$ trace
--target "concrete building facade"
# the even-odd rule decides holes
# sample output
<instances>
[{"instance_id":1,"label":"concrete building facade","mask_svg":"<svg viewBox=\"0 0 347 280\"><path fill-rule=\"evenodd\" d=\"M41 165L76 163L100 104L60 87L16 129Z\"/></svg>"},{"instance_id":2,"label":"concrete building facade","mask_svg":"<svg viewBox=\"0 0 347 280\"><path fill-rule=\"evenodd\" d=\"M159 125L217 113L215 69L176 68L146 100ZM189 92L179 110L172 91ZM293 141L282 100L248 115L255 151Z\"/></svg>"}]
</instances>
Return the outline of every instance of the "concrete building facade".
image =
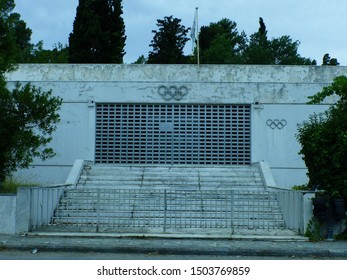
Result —
<instances>
[{"instance_id":1,"label":"concrete building facade","mask_svg":"<svg viewBox=\"0 0 347 280\"><path fill-rule=\"evenodd\" d=\"M13 87L17 81L24 83L29 82L45 90L52 90L54 95L62 97L63 103L60 113L61 121L54 135L51 145L57 154L54 158L43 162L35 160L28 170L22 170L14 174L20 182L36 184L55 184L64 183L76 159L85 159L96 163L136 165L147 164L176 164L239 165L264 161L268 163L277 186L289 188L296 184L307 183L306 168L299 153L300 147L295 137L298 125L308 118L310 114L322 112L335 102L333 97L321 105L307 105L308 97L318 92L331 83L336 76L347 75L347 67L281 66L215 65L77 65L64 64L58 65L48 64L44 65L24 64L7 75L8 86Z\"/></svg>"}]
</instances>

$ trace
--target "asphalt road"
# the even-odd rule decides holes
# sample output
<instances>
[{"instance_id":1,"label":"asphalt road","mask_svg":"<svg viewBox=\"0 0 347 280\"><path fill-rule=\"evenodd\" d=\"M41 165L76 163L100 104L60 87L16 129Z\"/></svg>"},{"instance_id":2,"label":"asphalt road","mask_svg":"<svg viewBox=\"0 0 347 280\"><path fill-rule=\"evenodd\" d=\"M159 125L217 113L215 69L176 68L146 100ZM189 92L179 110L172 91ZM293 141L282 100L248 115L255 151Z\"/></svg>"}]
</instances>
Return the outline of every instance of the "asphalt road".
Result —
<instances>
[{"instance_id":1,"label":"asphalt road","mask_svg":"<svg viewBox=\"0 0 347 280\"><path fill-rule=\"evenodd\" d=\"M123 253L119 254L115 253L81 252L61 252L57 251L53 252L42 252L38 251L35 253L28 251L2 250L0 253L0 260L296 260L313 259L311 258L299 257L295 256L287 257L249 256L235 256L195 255L171 255L149 254L129 254ZM322 258L325 259L329 259L338 260L338 258Z\"/></svg>"}]
</instances>

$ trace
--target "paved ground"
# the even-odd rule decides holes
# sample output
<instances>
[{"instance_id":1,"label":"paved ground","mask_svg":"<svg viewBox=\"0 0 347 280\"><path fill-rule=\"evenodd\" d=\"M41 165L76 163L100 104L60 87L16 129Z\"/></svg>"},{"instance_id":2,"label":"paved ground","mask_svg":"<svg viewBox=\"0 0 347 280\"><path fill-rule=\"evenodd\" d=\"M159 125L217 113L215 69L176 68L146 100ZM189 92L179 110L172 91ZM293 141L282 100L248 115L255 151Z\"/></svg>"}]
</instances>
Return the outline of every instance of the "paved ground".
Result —
<instances>
[{"instance_id":1,"label":"paved ground","mask_svg":"<svg viewBox=\"0 0 347 280\"><path fill-rule=\"evenodd\" d=\"M60 252L62 251L47 252L37 251L35 254L30 251L4 250L0 252L0 264L2 260L75 260L123 260L127 261L146 260L152 261L179 260L187 260L191 261L206 260L210 261L249 260L263 261L264 260L268 261L277 260L345 260L344 258L338 257L319 257L291 256L290 257L284 256L255 256L233 255L185 255L169 254L163 255L150 253L146 254L138 253L116 253L94 252Z\"/></svg>"},{"instance_id":2,"label":"paved ground","mask_svg":"<svg viewBox=\"0 0 347 280\"><path fill-rule=\"evenodd\" d=\"M9 250L13 250L31 252L69 252L84 253L88 252L103 253L132 254L172 255L219 256L230 256L267 257L271 258L276 257L287 258L338 259L347 259L347 241L326 241L315 243L309 242L302 239L295 240L287 239L276 239L264 237L245 237L233 239L220 239L177 237L166 238L160 237L142 237L100 236L94 237L87 235L73 236L39 235L29 235L25 236L15 235L0 235L0 253Z\"/></svg>"}]
</instances>

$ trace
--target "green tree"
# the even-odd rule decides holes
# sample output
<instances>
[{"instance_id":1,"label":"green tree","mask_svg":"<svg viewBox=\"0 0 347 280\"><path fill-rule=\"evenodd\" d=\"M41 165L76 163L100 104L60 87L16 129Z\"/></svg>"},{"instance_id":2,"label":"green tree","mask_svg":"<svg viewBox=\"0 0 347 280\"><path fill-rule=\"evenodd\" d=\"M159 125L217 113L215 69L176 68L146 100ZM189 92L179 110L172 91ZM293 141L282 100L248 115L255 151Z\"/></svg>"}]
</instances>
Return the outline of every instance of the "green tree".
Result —
<instances>
[{"instance_id":1,"label":"green tree","mask_svg":"<svg viewBox=\"0 0 347 280\"><path fill-rule=\"evenodd\" d=\"M328 53L323 56L323 60L322 65L325 66L335 66L339 65L339 63L336 58L330 58L330 56Z\"/></svg>"},{"instance_id":2,"label":"green tree","mask_svg":"<svg viewBox=\"0 0 347 280\"><path fill-rule=\"evenodd\" d=\"M47 50L43 48L43 41L39 41L33 48L29 57L25 62L28 63L68 63L68 57L69 51L68 46L64 46L60 43L56 44L52 50Z\"/></svg>"},{"instance_id":3,"label":"green tree","mask_svg":"<svg viewBox=\"0 0 347 280\"><path fill-rule=\"evenodd\" d=\"M260 26L257 32L251 35L249 43L245 52L245 56L244 61L248 64L273 64L273 58L272 51L270 46L271 44L267 37L267 32L266 26L262 18L260 16L259 21Z\"/></svg>"},{"instance_id":4,"label":"green tree","mask_svg":"<svg viewBox=\"0 0 347 280\"><path fill-rule=\"evenodd\" d=\"M325 191L332 196L338 196L347 198L347 127L347 76L340 76L335 78L333 82L330 86L324 87L322 91L311 97L309 104L321 104L326 98L334 95L340 99L324 113L311 115L309 119L299 126L297 138L302 147L299 153L302 155L308 170L309 183L313 188L318 187Z\"/></svg>"},{"instance_id":5,"label":"green tree","mask_svg":"<svg viewBox=\"0 0 347 280\"><path fill-rule=\"evenodd\" d=\"M122 15L122 0L79 0L79 4L77 8L76 16L73 25L73 30L69 37L69 62L74 63L123 63L123 58L125 54L124 50L126 37L125 34L125 27Z\"/></svg>"},{"instance_id":6,"label":"green tree","mask_svg":"<svg viewBox=\"0 0 347 280\"><path fill-rule=\"evenodd\" d=\"M140 55L139 58L132 64L146 64L147 63L147 59L144 55Z\"/></svg>"},{"instance_id":7,"label":"green tree","mask_svg":"<svg viewBox=\"0 0 347 280\"><path fill-rule=\"evenodd\" d=\"M4 76L0 75L0 111L1 109L0 119L0 183L13 172L20 168L27 168L35 156L44 160L55 155L51 148L45 147L52 139L51 135L56 128L59 118L58 111L61 105L62 99L53 96L51 91L45 92L29 84L22 86L18 83L13 91L7 89Z\"/></svg>"},{"instance_id":8,"label":"green tree","mask_svg":"<svg viewBox=\"0 0 347 280\"><path fill-rule=\"evenodd\" d=\"M154 49L149 52L148 59L147 63L152 64L179 64L186 63L187 59L184 55L183 50L186 43L189 39L187 35L190 29L191 28L186 28L181 24L181 20L173 17L174 16L167 16L162 20L157 20L157 24L158 30L153 30L154 36L151 42L150 46Z\"/></svg>"},{"instance_id":9,"label":"green tree","mask_svg":"<svg viewBox=\"0 0 347 280\"><path fill-rule=\"evenodd\" d=\"M52 91L45 92L29 84L23 86L18 83L12 91L8 89L5 77L5 73L15 69L15 63L22 60L28 54L28 50L31 47L30 42L31 31L26 28L25 22L20 20L20 15L11 13L15 6L13 0L0 0L0 111L0 186L4 179L19 168L27 168L35 156L44 160L53 156L55 152L46 145L52 140L51 135L56 128L56 125L59 120L58 111L62 102L60 98L52 96Z\"/></svg>"},{"instance_id":10,"label":"green tree","mask_svg":"<svg viewBox=\"0 0 347 280\"><path fill-rule=\"evenodd\" d=\"M0 71L5 71L9 70L14 63L22 62L25 58L30 52L31 46L30 41L32 31L26 27L26 23L20 19L20 14L12 12L15 7L14 0L0 0L0 67Z\"/></svg>"},{"instance_id":11,"label":"green tree","mask_svg":"<svg viewBox=\"0 0 347 280\"><path fill-rule=\"evenodd\" d=\"M282 65L310 65L317 63L307 58L301 57L298 53L299 41L294 41L288 36L282 36L278 38L272 38L270 41L267 36L268 30L267 32L266 26L262 18L259 18L259 24L260 26L258 32L254 33L250 37L249 43L244 54L244 59L245 63L250 64Z\"/></svg>"},{"instance_id":12,"label":"green tree","mask_svg":"<svg viewBox=\"0 0 347 280\"><path fill-rule=\"evenodd\" d=\"M0 0L0 50L1 48L0 57L0 70L9 69L11 64L20 63L68 63L67 59L68 49L59 44L52 50L47 50L43 49L43 42L41 41L35 45L30 43L32 31L27 27L25 22L21 18L19 14L12 12L15 7L14 0Z\"/></svg>"},{"instance_id":13,"label":"green tree","mask_svg":"<svg viewBox=\"0 0 347 280\"><path fill-rule=\"evenodd\" d=\"M242 62L242 54L245 48L246 44L247 38L243 31L240 35L237 30L237 24L225 18L216 23L212 23L208 26L202 26L200 30L199 38L200 50L200 58L202 63L211 64L234 64Z\"/></svg>"},{"instance_id":14,"label":"green tree","mask_svg":"<svg viewBox=\"0 0 347 280\"><path fill-rule=\"evenodd\" d=\"M315 63L309 59L301 57L298 53L298 48L301 42L297 41L293 41L288 35L277 38L273 38L270 43L270 47L272 56L272 64L281 65L311 65Z\"/></svg>"}]
</instances>

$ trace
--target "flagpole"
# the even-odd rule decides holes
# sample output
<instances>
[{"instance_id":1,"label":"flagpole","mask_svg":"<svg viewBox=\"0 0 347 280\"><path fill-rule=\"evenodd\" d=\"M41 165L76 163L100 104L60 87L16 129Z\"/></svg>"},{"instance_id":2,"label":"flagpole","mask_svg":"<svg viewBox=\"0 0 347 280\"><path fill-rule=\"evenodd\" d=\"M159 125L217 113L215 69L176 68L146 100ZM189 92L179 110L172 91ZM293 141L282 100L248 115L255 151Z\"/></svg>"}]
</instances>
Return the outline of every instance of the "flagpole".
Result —
<instances>
[{"instance_id":1,"label":"flagpole","mask_svg":"<svg viewBox=\"0 0 347 280\"><path fill-rule=\"evenodd\" d=\"M199 28L198 13L198 7L196 7L197 23L196 22L197 27L196 25L197 31L197 61L199 67L200 65L200 57L199 42Z\"/></svg>"}]
</instances>

